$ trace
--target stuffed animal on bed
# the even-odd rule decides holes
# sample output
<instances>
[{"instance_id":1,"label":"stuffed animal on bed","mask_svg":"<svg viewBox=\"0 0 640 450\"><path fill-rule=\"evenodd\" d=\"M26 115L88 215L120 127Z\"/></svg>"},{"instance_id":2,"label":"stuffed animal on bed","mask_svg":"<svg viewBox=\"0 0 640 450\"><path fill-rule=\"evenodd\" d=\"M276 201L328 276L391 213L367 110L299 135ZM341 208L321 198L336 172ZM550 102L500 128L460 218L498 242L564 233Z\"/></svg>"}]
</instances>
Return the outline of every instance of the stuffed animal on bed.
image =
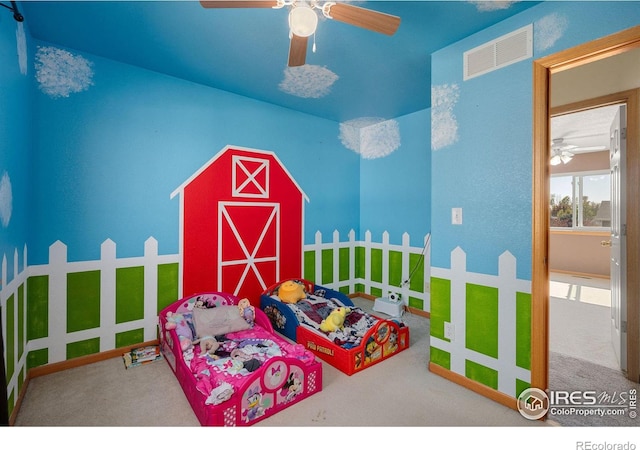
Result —
<instances>
[{"instance_id":1,"label":"stuffed animal on bed","mask_svg":"<svg viewBox=\"0 0 640 450\"><path fill-rule=\"evenodd\" d=\"M240 312L241 317L242 317L251 325L253 325L255 318L255 307L251 305L247 298L242 298L238 303L238 308Z\"/></svg>"},{"instance_id":2,"label":"stuffed animal on bed","mask_svg":"<svg viewBox=\"0 0 640 450\"><path fill-rule=\"evenodd\" d=\"M203 355L206 353L215 359L218 359L217 355L215 355L216 351L220 348L220 344L215 337L210 336L206 336L193 341L194 344L200 344L200 354Z\"/></svg>"},{"instance_id":3,"label":"stuffed animal on bed","mask_svg":"<svg viewBox=\"0 0 640 450\"><path fill-rule=\"evenodd\" d=\"M281 301L287 303L296 303L300 300L306 298L306 293L305 293L303 285L290 280L288 280L281 284L279 288L277 294Z\"/></svg>"},{"instance_id":4,"label":"stuffed animal on bed","mask_svg":"<svg viewBox=\"0 0 640 450\"><path fill-rule=\"evenodd\" d=\"M338 307L331 312L327 318L323 320L320 324L320 329L325 332L332 332L343 328L344 321L346 316L352 309L345 307Z\"/></svg>"},{"instance_id":5,"label":"stuffed animal on bed","mask_svg":"<svg viewBox=\"0 0 640 450\"><path fill-rule=\"evenodd\" d=\"M192 347L194 335L189 323L182 313L174 313L168 312L166 317L167 321L165 328L168 330L175 329L180 341L181 348L183 352L186 351Z\"/></svg>"}]
</instances>

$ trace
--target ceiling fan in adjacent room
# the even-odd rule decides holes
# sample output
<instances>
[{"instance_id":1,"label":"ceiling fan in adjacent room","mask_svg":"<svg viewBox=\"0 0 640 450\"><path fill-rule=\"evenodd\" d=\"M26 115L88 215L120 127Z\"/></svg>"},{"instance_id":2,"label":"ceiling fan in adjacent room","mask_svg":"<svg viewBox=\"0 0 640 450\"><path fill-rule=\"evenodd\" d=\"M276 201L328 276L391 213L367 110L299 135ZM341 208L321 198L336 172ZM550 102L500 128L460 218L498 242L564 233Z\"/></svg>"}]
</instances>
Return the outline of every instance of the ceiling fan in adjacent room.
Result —
<instances>
[{"instance_id":1,"label":"ceiling fan in adjacent room","mask_svg":"<svg viewBox=\"0 0 640 450\"><path fill-rule=\"evenodd\" d=\"M308 38L314 34L318 23L318 10L322 13L324 17L387 35L393 35L398 28L401 20L399 17L344 3L313 0L304 1L299 0L200 0L201 5L205 8L269 8L278 9L289 7L290 44L288 62L289 67L305 65L308 42Z\"/></svg>"},{"instance_id":2,"label":"ceiling fan in adjacent room","mask_svg":"<svg viewBox=\"0 0 640 450\"><path fill-rule=\"evenodd\" d=\"M565 164L571 161L575 154L569 151L578 148L576 145L565 144L563 138L557 138L552 140L551 153L550 165L557 165L561 163Z\"/></svg>"},{"instance_id":3,"label":"ceiling fan in adjacent room","mask_svg":"<svg viewBox=\"0 0 640 450\"><path fill-rule=\"evenodd\" d=\"M561 163L566 164L574 157L576 153L584 153L602 151L607 149L607 147L602 145L582 146L565 143L564 138L556 138L552 140L551 149L551 155L550 164L555 166ZM576 140L580 138L588 137L590 136L576 136L571 139Z\"/></svg>"}]
</instances>

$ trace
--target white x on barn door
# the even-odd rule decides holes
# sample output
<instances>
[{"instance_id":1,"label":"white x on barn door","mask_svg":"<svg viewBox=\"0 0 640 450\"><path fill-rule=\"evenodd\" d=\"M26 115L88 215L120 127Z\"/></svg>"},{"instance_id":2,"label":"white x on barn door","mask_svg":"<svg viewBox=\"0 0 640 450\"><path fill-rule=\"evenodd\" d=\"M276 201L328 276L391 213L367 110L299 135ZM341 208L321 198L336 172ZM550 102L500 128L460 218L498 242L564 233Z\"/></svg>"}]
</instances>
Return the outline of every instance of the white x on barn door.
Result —
<instances>
[{"instance_id":1,"label":"white x on barn door","mask_svg":"<svg viewBox=\"0 0 640 450\"><path fill-rule=\"evenodd\" d=\"M218 212L218 280L217 284L222 291L237 294L244 287L251 287L260 291L279 279L280 220L280 208L278 203L250 202L220 202Z\"/></svg>"}]
</instances>

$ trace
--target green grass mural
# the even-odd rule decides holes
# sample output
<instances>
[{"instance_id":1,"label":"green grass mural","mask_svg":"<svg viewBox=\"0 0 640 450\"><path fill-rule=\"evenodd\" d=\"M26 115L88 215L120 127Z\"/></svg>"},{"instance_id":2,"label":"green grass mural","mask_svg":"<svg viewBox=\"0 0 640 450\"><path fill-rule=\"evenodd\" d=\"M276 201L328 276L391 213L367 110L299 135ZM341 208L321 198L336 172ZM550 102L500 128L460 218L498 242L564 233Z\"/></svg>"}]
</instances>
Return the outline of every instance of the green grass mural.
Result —
<instances>
[{"instance_id":1,"label":"green grass mural","mask_svg":"<svg viewBox=\"0 0 640 450\"><path fill-rule=\"evenodd\" d=\"M466 272L466 254L458 247L451 252L451 268L432 267L431 286L431 362L491 388L515 397L529 386L531 355L531 304L530 281L516 278L516 259L508 252L504 252L499 258L498 276ZM451 333L445 337L445 322L450 324Z\"/></svg>"}]
</instances>

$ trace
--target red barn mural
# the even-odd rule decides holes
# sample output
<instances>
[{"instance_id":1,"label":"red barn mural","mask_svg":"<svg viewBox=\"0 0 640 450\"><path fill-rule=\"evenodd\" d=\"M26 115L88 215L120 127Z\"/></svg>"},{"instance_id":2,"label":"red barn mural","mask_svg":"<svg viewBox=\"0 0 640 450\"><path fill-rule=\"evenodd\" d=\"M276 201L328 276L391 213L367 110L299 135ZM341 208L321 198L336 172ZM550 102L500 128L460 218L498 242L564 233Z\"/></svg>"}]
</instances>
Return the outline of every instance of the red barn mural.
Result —
<instances>
[{"instance_id":1,"label":"red barn mural","mask_svg":"<svg viewBox=\"0 0 640 450\"><path fill-rule=\"evenodd\" d=\"M171 198L180 194L180 249L182 273L182 296L212 290L228 292L249 299L254 306L259 306L259 295L264 289L283 278L302 276L304 200L309 200L273 152L227 146L197 171L171 194Z\"/></svg>"}]
</instances>

